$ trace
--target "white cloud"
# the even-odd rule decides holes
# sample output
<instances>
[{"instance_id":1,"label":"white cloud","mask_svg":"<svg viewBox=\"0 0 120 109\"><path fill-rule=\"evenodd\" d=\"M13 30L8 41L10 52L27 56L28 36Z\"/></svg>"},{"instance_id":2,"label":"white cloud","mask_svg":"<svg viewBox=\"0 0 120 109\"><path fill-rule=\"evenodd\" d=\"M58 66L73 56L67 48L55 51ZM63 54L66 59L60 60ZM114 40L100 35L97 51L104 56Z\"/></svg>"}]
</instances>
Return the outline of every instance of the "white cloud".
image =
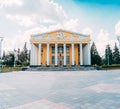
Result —
<instances>
[{"instance_id":1,"label":"white cloud","mask_svg":"<svg viewBox=\"0 0 120 109\"><path fill-rule=\"evenodd\" d=\"M9 14L5 14L6 18L13 21L14 23L14 21L18 24L26 27L33 26L33 25L36 26L46 24L44 25L57 24L59 21L60 23L67 19L67 16L63 9L59 4L54 2L55 1L45 0L35 0L37 1L31 0L31 3L29 0L25 0L27 1L24 1L22 6L13 10L15 8L7 8L9 9L5 12L9 12Z\"/></svg>"},{"instance_id":2,"label":"white cloud","mask_svg":"<svg viewBox=\"0 0 120 109\"><path fill-rule=\"evenodd\" d=\"M97 40L103 42L105 42L109 40L109 35L110 35L108 31L103 29L101 29L97 37Z\"/></svg>"},{"instance_id":3,"label":"white cloud","mask_svg":"<svg viewBox=\"0 0 120 109\"><path fill-rule=\"evenodd\" d=\"M6 15L7 18L18 23L19 24L23 26L30 27L28 26L33 26L35 23L35 17L37 16L33 15L29 16L23 15L17 15L13 16L15 15L8 15L10 14Z\"/></svg>"},{"instance_id":4,"label":"white cloud","mask_svg":"<svg viewBox=\"0 0 120 109\"><path fill-rule=\"evenodd\" d=\"M97 36L94 36L97 38L93 38L96 40L94 40L98 51L99 51L99 52L102 57L105 53L105 49L107 44L108 45L109 44L112 50L115 44L116 40L115 38L114 40L110 38L110 34L107 30L101 29Z\"/></svg>"},{"instance_id":5,"label":"white cloud","mask_svg":"<svg viewBox=\"0 0 120 109\"><path fill-rule=\"evenodd\" d=\"M82 32L83 34L87 34L91 35L91 40L92 38L93 30L91 28L87 27L83 29Z\"/></svg>"},{"instance_id":6,"label":"white cloud","mask_svg":"<svg viewBox=\"0 0 120 109\"><path fill-rule=\"evenodd\" d=\"M119 20L115 26L115 34L120 36L120 22Z\"/></svg>"},{"instance_id":7,"label":"white cloud","mask_svg":"<svg viewBox=\"0 0 120 109\"><path fill-rule=\"evenodd\" d=\"M77 19L71 19L64 21L62 25L61 26L63 25L64 29L66 29L74 31L78 31L79 29L79 19L75 18Z\"/></svg>"},{"instance_id":8,"label":"white cloud","mask_svg":"<svg viewBox=\"0 0 120 109\"><path fill-rule=\"evenodd\" d=\"M17 34L19 35L15 36L13 40L10 38L5 38L4 41L3 46L3 50L8 51L13 51L14 49L23 48L25 41L26 43L25 37L21 36L23 35ZM11 40L12 40L12 41L11 42Z\"/></svg>"},{"instance_id":9,"label":"white cloud","mask_svg":"<svg viewBox=\"0 0 120 109\"><path fill-rule=\"evenodd\" d=\"M13 5L22 6L23 2L22 0L0 0L0 8L7 7L12 7Z\"/></svg>"}]
</instances>

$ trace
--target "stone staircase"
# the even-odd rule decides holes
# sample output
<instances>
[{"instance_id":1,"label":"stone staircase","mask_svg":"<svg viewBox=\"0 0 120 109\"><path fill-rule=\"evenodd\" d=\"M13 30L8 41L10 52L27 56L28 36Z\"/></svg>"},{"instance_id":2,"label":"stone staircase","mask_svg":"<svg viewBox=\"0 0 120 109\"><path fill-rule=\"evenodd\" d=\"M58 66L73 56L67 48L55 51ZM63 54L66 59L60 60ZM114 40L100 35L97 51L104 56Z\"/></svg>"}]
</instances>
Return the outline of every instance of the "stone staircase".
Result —
<instances>
[{"instance_id":1,"label":"stone staircase","mask_svg":"<svg viewBox=\"0 0 120 109\"><path fill-rule=\"evenodd\" d=\"M68 66L66 67L61 66L57 67L31 67L25 70L30 71L85 71L92 70L96 70L95 67L89 66Z\"/></svg>"}]
</instances>

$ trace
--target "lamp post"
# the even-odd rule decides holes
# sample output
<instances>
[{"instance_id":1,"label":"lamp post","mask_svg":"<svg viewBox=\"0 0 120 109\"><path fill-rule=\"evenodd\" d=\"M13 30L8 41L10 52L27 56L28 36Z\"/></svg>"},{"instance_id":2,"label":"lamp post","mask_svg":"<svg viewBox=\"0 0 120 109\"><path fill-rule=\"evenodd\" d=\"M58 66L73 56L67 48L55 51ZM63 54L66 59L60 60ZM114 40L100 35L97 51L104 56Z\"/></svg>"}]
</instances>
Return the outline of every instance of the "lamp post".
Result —
<instances>
[{"instance_id":1,"label":"lamp post","mask_svg":"<svg viewBox=\"0 0 120 109\"><path fill-rule=\"evenodd\" d=\"M119 43L119 51L120 49L120 36L117 36L117 39Z\"/></svg>"},{"instance_id":2,"label":"lamp post","mask_svg":"<svg viewBox=\"0 0 120 109\"><path fill-rule=\"evenodd\" d=\"M0 37L0 72L2 72L2 45L3 37Z\"/></svg>"},{"instance_id":3,"label":"lamp post","mask_svg":"<svg viewBox=\"0 0 120 109\"><path fill-rule=\"evenodd\" d=\"M14 49L14 69L16 66L16 62L18 58L18 51Z\"/></svg>"}]
</instances>

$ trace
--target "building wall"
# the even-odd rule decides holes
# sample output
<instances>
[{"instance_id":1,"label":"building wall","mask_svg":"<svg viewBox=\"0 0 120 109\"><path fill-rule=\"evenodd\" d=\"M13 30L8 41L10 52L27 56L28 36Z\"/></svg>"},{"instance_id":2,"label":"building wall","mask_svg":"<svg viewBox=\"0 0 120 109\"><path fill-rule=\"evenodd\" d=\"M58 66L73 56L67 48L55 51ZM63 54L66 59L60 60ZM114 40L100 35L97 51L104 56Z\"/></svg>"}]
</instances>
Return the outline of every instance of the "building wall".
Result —
<instances>
[{"instance_id":1,"label":"building wall","mask_svg":"<svg viewBox=\"0 0 120 109\"><path fill-rule=\"evenodd\" d=\"M46 56L47 52L47 45L46 44L42 44L42 50L41 54L42 52L41 57L41 64L42 66L46 66L46 63L47 59L46 61L47 54ZM74 46L74 55L75 65L79 65L80 63L80 57L78 53L78 48L79 50L78 46L80 45L76 44ZM72 63L72 48L71 44L67 44L65 45L70 47L69 52L70 53L66 53L66 57L69 56L70 58L70 63L66 65L70 66ZM50 66L54 66L54 64L52 64L52 56L55 56L55 53L52 53L52 46L56 46L54 44L50 44L50 49L49 53L50 51L49 58L50 62ZM38 63L39 60L38 55L38 49L39 51L38 46L35 46L36 50L36 54L35 52L36 55L34 55L36 65L38 65L39 61ZM63 46L63 44L59 44L58 46ZM62 56L64 56L64 53L62 53ZM84 51L83 54L84 56ZM64 59L63 62L64 64Z\"/></svg>"},{"instance_id":2,"label":"building wall","mask_svg":"<svg viewBox=\"0 0 120 109\"><path fill-rule=\"evenodd\" d=\"M87 53L87 49L85 45L88 45L86 44L90 43L90 36L85 36L77 33L69 32L62 30L57 30L59 31L55 31L42 34L34 35L31 36L31 40L30 40L33 45L34 45L34 49L32 53L34 54L32 56L31 54L31 64L33 63L34 65L38 65L39 63L39 48L38 44L41 43L42 45L42 51L44 51L40 53L42 53L41 58L41 64L42 66L46 66L47 60L47 46L48 42L50 44L49 48L50 46L49 53L50 53L49 56L49 62L50 66L54 66L54 64L52 64L52 56L55 56L55 54L52 54L52 46L55 46L55 43L58 43L58 46L63 46L64 43L66 43L66 48L68 44L70 48L70 52L68 53L66 53L66 57L69 56L70 56L70 63L66 65L72 65L72 45L70 44L74 43L74 64L76 65L80 65L80 56L78 54L79 44L82 43L83 45L82 49L83 57L83 65L87 64L88 63L87 58L89 58L88 54ZM56 33L63 31L62 32L64 37L60 38L62 37L57 37ZM62 64L64 64L64 57L63 60ZM33 60L32 58L33 56L34 58ZM64 56L64 54L61 55Z\"/></svg>"}]
</instances>

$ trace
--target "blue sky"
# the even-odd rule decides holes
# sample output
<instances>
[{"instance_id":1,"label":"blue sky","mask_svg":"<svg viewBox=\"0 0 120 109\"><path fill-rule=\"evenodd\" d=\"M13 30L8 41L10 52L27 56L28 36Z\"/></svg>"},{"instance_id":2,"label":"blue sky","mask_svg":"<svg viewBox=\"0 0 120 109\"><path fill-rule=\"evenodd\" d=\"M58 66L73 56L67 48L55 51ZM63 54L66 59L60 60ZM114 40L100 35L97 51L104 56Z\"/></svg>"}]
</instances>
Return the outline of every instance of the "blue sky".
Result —
<instances>
[{"instance_id":1,"label":"blue sky","mask_svg":"<svg viewBox=\"0 0 120 109\"><path fill-rule=\"evenodd\" d=\"M39 33L56 29L60 29L60 28L68 30L91 35L91 44L94 40L100 54L104 55L105 46L109 43L112 48L113 48L115 42L117 42L116 37L118 35L120 35L120 1L118 0L29 0L1 0L0 3L0 35L4 37L3 50L10 51L14 49L21 48L23 47L25 40L28 44L29 49L30 48L30 44L29 40L31 34Z\"/></svg>"},{"instance_id":2,"label":"blue sky","mask_svg":"<svg viewBox=\"0 0 120 109\"><path fill-rule=\"evenodd\" d=\"M79 3L88 3L92 4L90 3L95 4L99 4L104 5L109 4L109 5L113 4L111 5L115 4L113 5L119 5L120 3L120 1L118 0L73 0L74 2Z\"/></svg>"}]
</instances>

